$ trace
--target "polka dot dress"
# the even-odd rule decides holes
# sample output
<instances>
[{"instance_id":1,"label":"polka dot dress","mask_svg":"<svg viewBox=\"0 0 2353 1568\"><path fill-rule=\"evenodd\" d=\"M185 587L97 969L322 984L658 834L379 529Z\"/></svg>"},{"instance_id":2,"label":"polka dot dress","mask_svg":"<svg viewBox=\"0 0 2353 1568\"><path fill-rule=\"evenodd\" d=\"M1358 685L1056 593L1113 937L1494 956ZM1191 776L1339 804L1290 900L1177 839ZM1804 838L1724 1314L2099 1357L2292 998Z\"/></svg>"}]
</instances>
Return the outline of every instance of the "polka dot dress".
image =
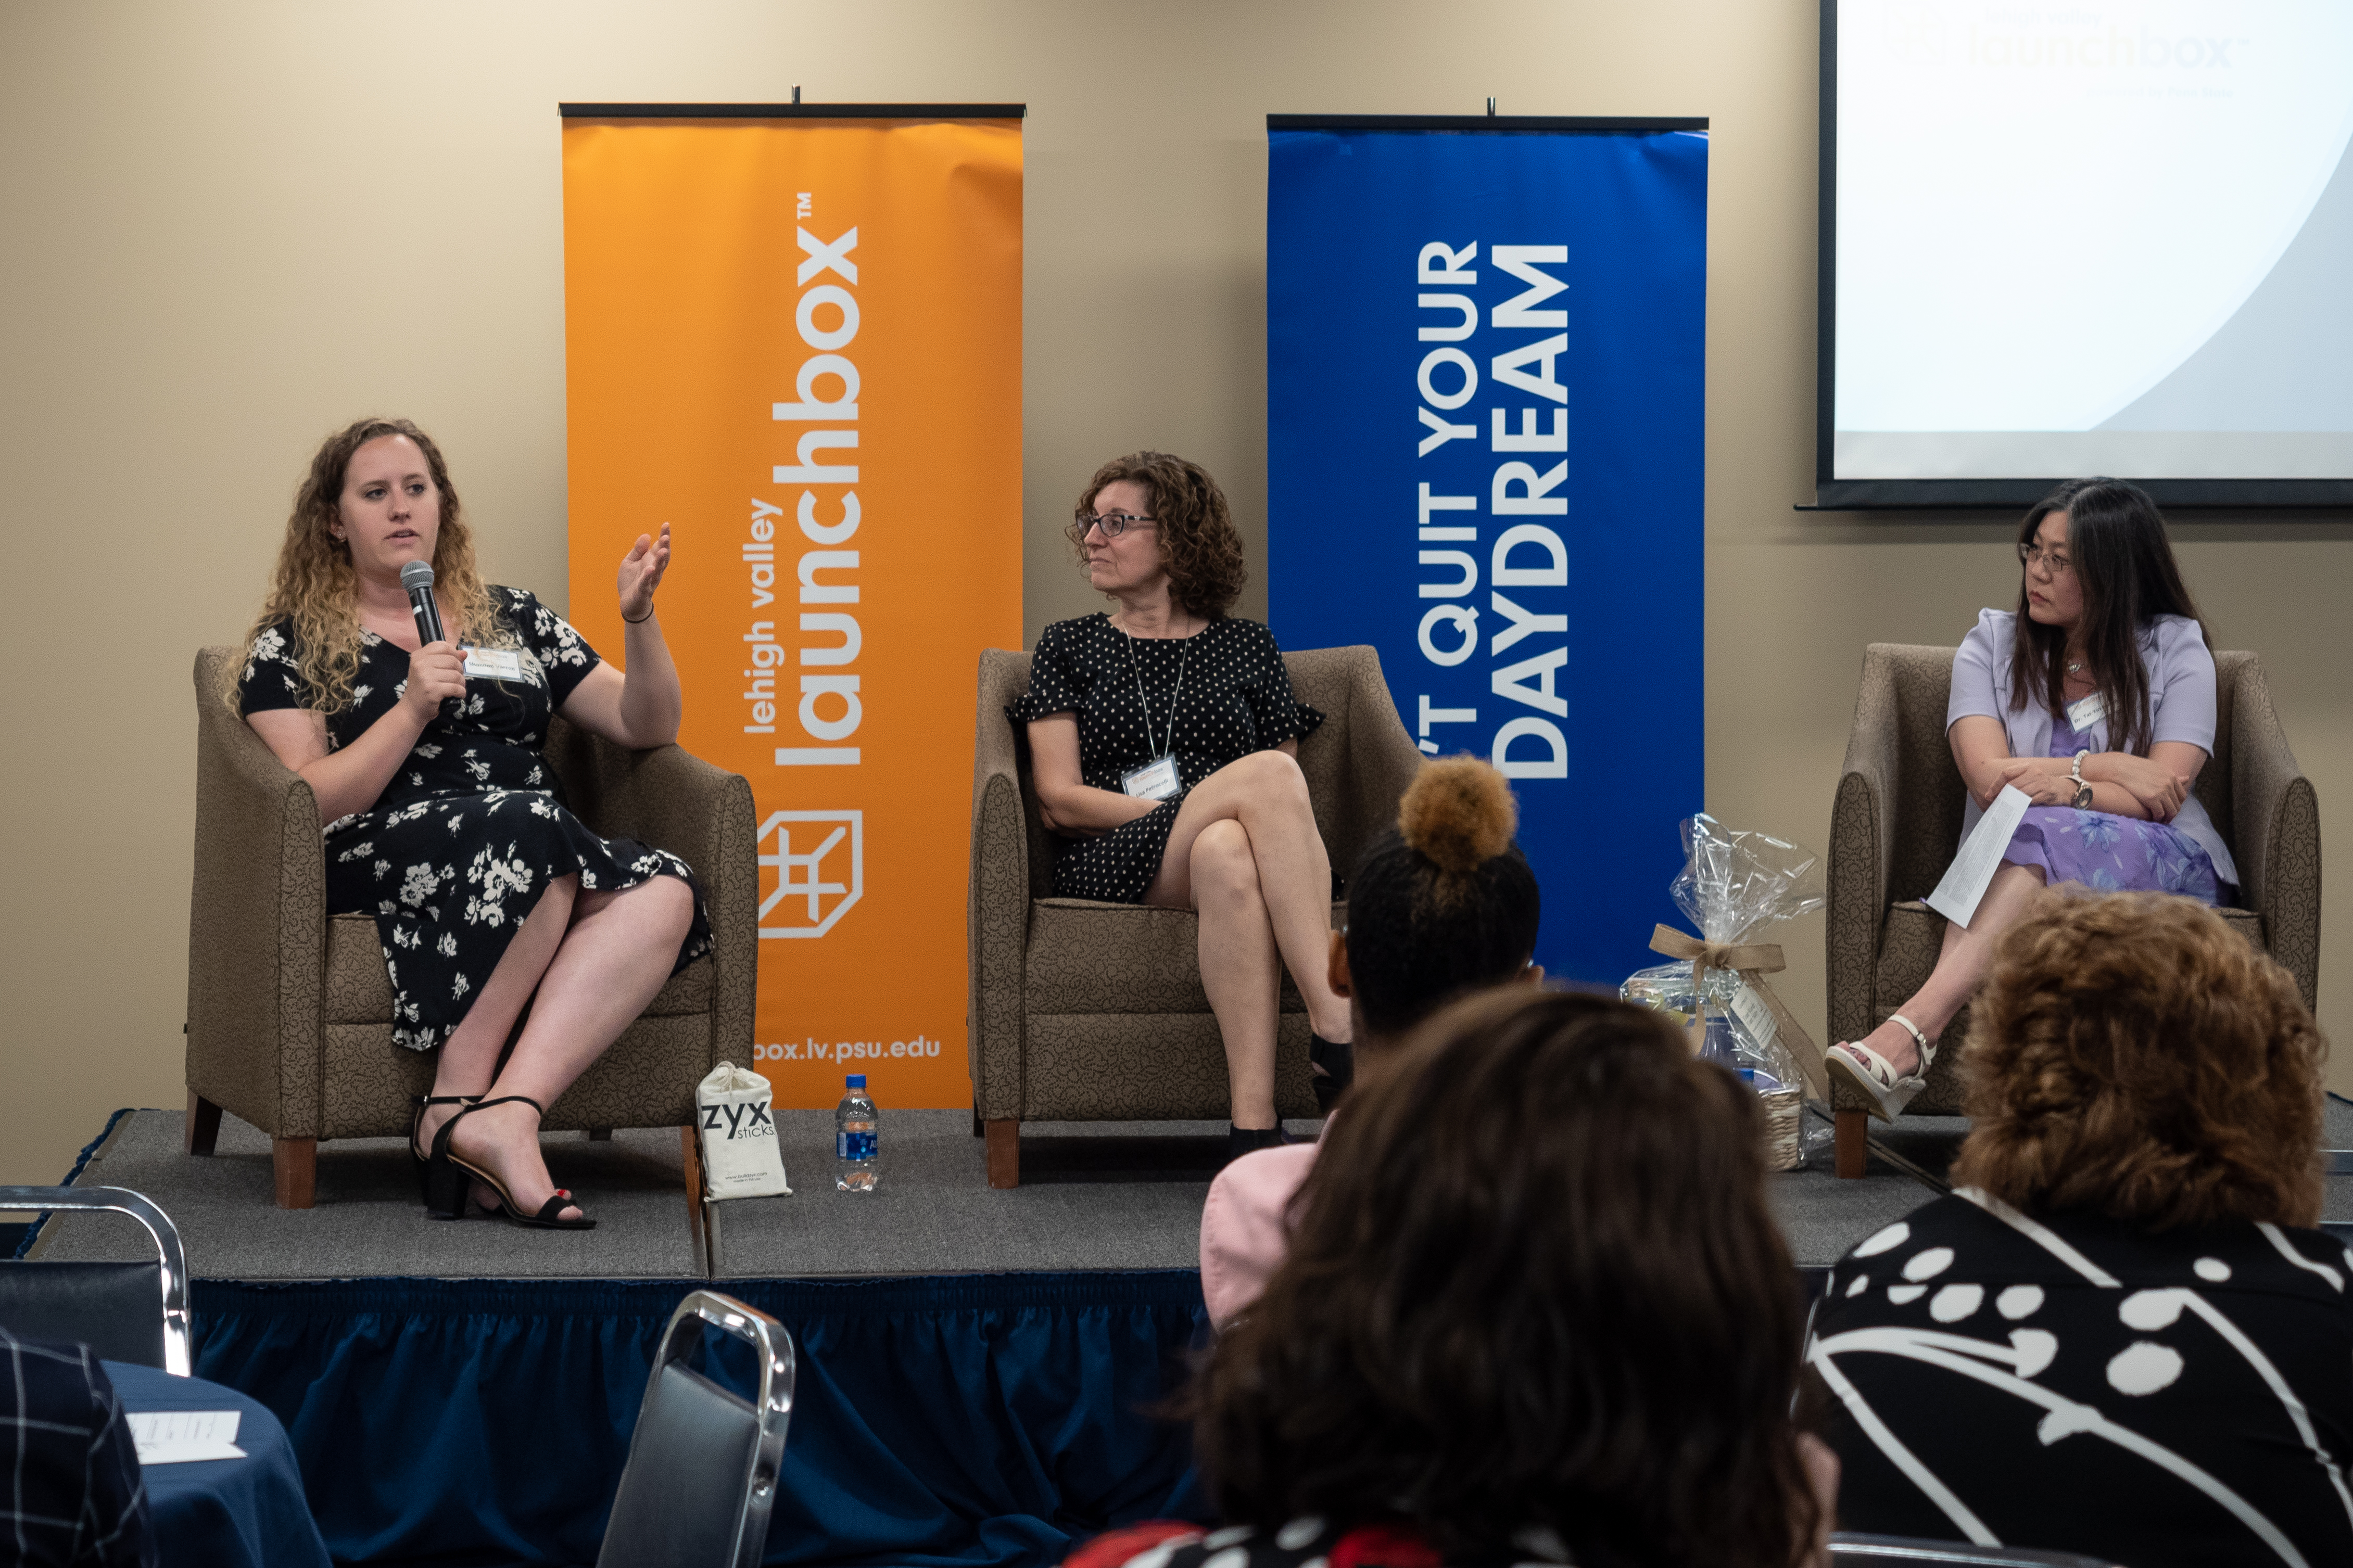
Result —
<instances>
[{"instance_id":1,"label":"polka dot dress","mask_svg":"<svg viewBox=\"0 0 2353 1568\"><path fill-rule=\"evenodd\" d=\"M1296 701L1273 635L1261 623L1221 618L1189 638L1133 639L1102 613L1045 627L1034 651L1030 690L1005 711L1016 725L1067 710L1078 715L1082 783L1122 794L1122 776L1173 747L1184 792L1241 756L1310 734L1324 721L1322 712ZM1051 891L1057 896L1137 903L1156 875L1183 794L1106 835L1059 841Z\"/></svg>"}]
</instances>

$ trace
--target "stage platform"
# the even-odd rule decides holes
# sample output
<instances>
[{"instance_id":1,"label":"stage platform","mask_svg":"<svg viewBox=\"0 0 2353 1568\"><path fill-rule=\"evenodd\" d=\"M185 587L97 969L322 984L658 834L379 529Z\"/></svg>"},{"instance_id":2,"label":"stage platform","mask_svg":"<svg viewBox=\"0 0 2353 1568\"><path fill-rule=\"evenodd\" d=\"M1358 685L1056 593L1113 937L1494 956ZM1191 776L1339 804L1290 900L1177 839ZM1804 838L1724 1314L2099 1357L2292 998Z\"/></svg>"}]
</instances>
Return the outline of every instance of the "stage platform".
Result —
<instances>
[{"instance_id":1,"label":"stage platform","mask_svg":"<svg viewBox=\"0 0 2353 1568\"><path fill-rule=\"evenodd\" d=\"M870 1195L835 1190L831 1111L784 1110L776 1116L793 1194L722 1204L714 1278L832 1279L884 1276L1194 1268L1201 1204L1224 1147L1224 1124L1046 1124L1025 1130L1021 1187L999 1192L986 1186L983 1145L962 1110L884 1110L881 1187ZM316 1207L290 1212L273 1206L269 1139L227 1116L212 1158L183 1153L181 1112L144 1109L119 1117L76 1178L79 1184L129 1186L159 1204L179 1226L195 1279L265 1281L407 1277L450 1279L678 1279L696 1274L674 1131L618 1131L606 1143L571 1133L546 1141L551 1173L580 1194L599 1226L586 1233L527 1232L478 1215L458 1224L425 1218L412 1168L399 1140L354 1140L321 1146ZM1771 1178L1774 1209L1798 1264L1817 1268L1929 1196L1965 1126L1955 1119L1918 1118L1883 1131L1869 1176L1851 1183L1831 1175L1826 1146L1807 1168ZM145 1252L144 1232L122 1215L59 1215L35 1237L30 1256L59 1260L134 1259ZM1312 1136L1315 1122L1293 1122L1293 1132Z\"/></svg>"},{"instance_id":2,"label":"stage platform","mask_svg":"<svg viewBox=\"0 0 2353 1568\"><path fill-rule=\"evenodd\" d=\"M1022 1188L992 1192L966 1112L884 1110L882 1189L867 1197L832 1186L829 1111L778 1115L793 1195L724 1205L716 1285L780 1319L797 1346L798 1390L765 1562L818 1568L1047 1568L1088 1534L1138 1519L1205 1510L1184 1427L1166 1409L1210 1338L1195 1268L1198 1208L1223 1147L1222 1126L1041 1126L1025 1137ZM529 1233L484 1217L451 1224L425 1219L398 1141L327 1144L321 1152L316 1208L275 1209L267 1139L226 1119L214 1158L185 1155L178 1111L119 1113L72 1179L141 1190L181 1227L192 1275L197 1373L267 1404L293 1436L311 1506L338 1563L462 1564L593 1563L659 1330L696 1275L674 1131L549 1140L550 1165L601 1220L590 1234ZM1823 1146L1813 1167L1772 1177L1773 1208L1809 1279L1853 1244L1933 1195L1965 1129L1957 1120L1913 1119L1881 1131L1869 1176L1836 1181ZM28 1238L35 1258L95 1260L152 1257L137 1226L120 1217L56 1215ZM2327 1217L2353 1221L2353 1174L2329 1179ZM2353 1106L2331 1100L2328 1142L2353 1147Z\"/></svg>"}]
</instances>

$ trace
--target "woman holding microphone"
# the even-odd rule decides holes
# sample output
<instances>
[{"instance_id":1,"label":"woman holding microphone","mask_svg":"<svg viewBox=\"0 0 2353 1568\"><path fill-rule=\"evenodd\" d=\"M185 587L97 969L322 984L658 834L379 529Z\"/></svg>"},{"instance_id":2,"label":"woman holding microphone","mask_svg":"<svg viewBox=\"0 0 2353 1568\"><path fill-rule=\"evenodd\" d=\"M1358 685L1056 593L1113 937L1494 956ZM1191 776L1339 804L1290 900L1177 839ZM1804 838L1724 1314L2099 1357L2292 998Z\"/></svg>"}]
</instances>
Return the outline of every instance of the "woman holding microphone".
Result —
<instances>
[{"instance_id":1,"label":"woman holding microphone","mask_svg":"<svg viewBox=\"0 0 2353 1568\"><path fill-rule=\"evenodd\" d=\"M617 574L628 673L602 661L575 630L526 591L485 584L441 453L406 420L370 419L348 426L322 446L300 490L231 702L282 763L311 785L324 826L329 912L374 914L395 994L395 1042L439 1054L432 1094L420 1100L410 1142L431 1215L461 1218L469 1195L517 1225L581 1230L595 1225L548 1175L536 1139L543 1112L631 1023L670 974L710 949L707 916L684 861L629 839L600 839L557 801L555 778L541 752L552 713L625 747L649 748L674 741L681 710L681 690L652 605L671 552L669 530L638 539ZM428 563L444 640L422 643L401 573L413 563ZM528 1001L532 1015L502 1067L500 1054Z\"/></svg>"}]
</instances>

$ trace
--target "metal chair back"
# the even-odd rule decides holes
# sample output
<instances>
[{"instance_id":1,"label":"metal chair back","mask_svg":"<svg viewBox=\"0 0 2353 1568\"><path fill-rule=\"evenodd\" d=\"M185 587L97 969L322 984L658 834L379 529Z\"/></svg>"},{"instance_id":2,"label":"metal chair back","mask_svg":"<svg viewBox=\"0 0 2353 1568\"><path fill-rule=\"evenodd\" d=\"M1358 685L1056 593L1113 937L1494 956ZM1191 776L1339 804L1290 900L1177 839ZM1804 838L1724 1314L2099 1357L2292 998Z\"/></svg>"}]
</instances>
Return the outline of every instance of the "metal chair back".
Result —
<instances>
[{"instance_id":1,"label":"metal chair back","mask_svg":"<svg viewBox=\"0 0 2353 1568\"><path fill-rule=\"evenodd\" d=\"M22 1337L88 1343L104 1359L138 1362L182 1377L192 1374L192 1353L186 1265L179 1233L163 1211L142 1195L127 1188L0 1186L0 1211L111 1212L126 1214L144 1226L158 1251L157 1264L16 1262L0 1265L0 1323Z\"/></svg>"},{"instance_id":2,"label":"metal chair back","mask_svg":"<svg viewBox=\"0 0 2353 1568\"><path fill-rule=\"evenodd\" d=\"M722 1293L698 1290L688 1295L670 1317L659 1343L597 1562L604 1568L754 1568L763 1554L793 1399L796 1363L790 1336L776 1320ZM751 1344L759 1361L755 1399L751 1403L684 1364L706 1324Z\"/></svg>"},{"instance_id":3,"label":"metal chair back","mask_svg":"<svg viewBox=\"0 0 2353 1568\"><path fill-rule=\"evenodd\" d=\"M1842 1532L1832 1534L1830 1542L1832 1568L2118 1568L2108 1560L2073 1553L1894 1536Z\"/></svg>"}]
</instances>

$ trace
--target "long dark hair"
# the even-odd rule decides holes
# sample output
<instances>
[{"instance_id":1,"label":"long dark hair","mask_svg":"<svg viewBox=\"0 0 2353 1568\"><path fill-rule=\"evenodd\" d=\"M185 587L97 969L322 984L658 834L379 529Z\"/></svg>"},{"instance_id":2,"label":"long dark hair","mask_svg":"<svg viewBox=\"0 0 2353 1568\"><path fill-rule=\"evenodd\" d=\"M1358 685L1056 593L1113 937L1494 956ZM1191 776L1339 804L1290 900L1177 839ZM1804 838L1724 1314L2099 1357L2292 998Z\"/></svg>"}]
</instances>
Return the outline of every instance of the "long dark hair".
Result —
<instances>
[{"instance_id":1,"label":"long dark hair","mask_svg":"<svg viewBox=\"0 0 2353 1568\"><path fill-rule=\"evenodd\" d=\"M1312 1514L1344 1528L1391 1520L1412 1524L1450 1561L1526 1557L1515 1536L1548 1527L1583 1561L1616 1558L1680 1568L1790 1568L1817 1524L1792 1418L1803 1326L1791 1263L1767 1204L1756 1097L1727 1072L1695 1059L1658 1014L1607 997L1511 987L1473 995L1436 1016L1331 1125L1303 1189L1290 1252L1262 1297L1219 1341L1193 1386L1197 1452L1226 1519L1267 1529Z\"/></svg>"},{"instance_id":2,"label":"long dark hair","mask_svg":"<svg viewBox=\"0 0 2353 1568\"><path fill-rule=\"evenodd\" d=\"M1509 980L1527 965L1535 946L1541 900L1534 870L1513 840L1517 810L1507 780L1489 763L1466 756L1431 762L1419 771L1400 802L1398 826L1366 847L1348 882L1345 942L1353 993L1367 1027L1383 1036L1399 1035L1466 990Z\"/></svg>"},{"instance_id":3,"label":"long dark hair","mask_svg":"<svg viewBox=\"0 0 2353 1568\"><path fill-rule=\"evenodd\" d=\"M2206 628L2185 586L2155 502L2136 485L2106 477L2065 481L2027 512L2018 533L2021 549L2031 548L2042 520L2061 511L2068 517L2067 553L2082 594L2082 646L2096 689L2104 699L2111 747L2121 752L2144 752L2154 730L2147 676L2137 645L2144 630L2157 616L2180 616L2199 622L2202 638ZM2031 692L2040 695L2055 719L2063 710L2065 630L2031 621L2022 566L2011 667L2011 710L2022 712Z\"/></svg>"}]
</instances>

